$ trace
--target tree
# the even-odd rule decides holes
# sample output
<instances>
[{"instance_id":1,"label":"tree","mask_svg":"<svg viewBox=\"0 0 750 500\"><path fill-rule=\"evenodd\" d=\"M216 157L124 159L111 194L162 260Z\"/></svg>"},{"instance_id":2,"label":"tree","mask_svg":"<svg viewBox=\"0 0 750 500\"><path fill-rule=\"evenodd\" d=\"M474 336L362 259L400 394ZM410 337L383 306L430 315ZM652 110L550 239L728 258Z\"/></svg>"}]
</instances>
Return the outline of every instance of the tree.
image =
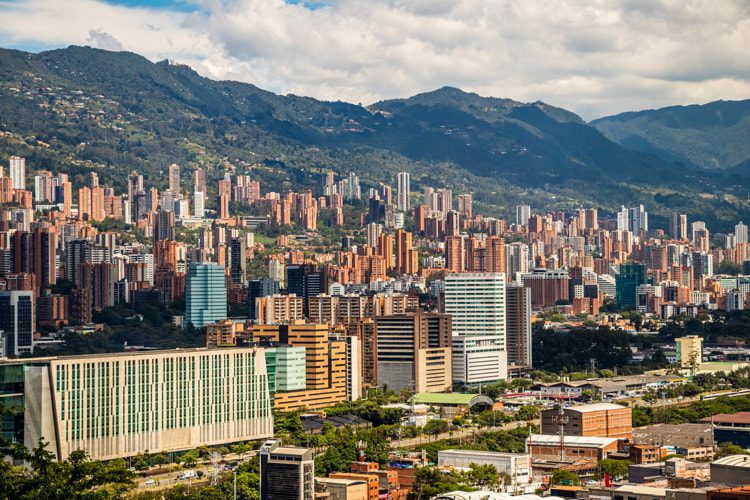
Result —
<instances>
[{"instance_id":1,"label":"tree","mask_svg":"<svg viewBox=\"0 0 750 500\"><path fill-rule=\"evenodd\" d=\"M187 452L182 456L182 463L187 467L194 467L198 461L199 455L197 450L191 450Z\"/></svg>"},{"instance_id":2,"label":"tree","mask_svg":"<svg viewBox=\"0 0 750 500\"><path fill-rule=\"evenodd\" d=\"M440 419L434 419L429 421L425 424L424 429L425 434L434 436L443 433L447 432L449 429L449 425L447 421Z\"/></svg>"},{"instance_id":3,"label":"tree","mask_svg":"<svg viewBox=\"0 0 750 500\"><path fill-rule=\"evenodd\" d=\"M42 498L53 500L93 498L111 498L120 497L133 486L134 474L128 470L124 460L120 459L107 462L91 461L83 450L76 450L64 461L55 460L53 455L46 448L47 444L41 439L37 447L25 454L32 469L30 474L25 476L20 480L11 477L9 483L16 486L16 491L8 492L7 498L29 499ZM7 483L3 479L0 484Z\"/></svg>"},{"instance_id":4,"label":"tree","mask_svg":"<svg viewBox=\"0 0 750 500\"><path fill-rule=\"evenodd\" d=\"M559 484L564 485L571 485L575 486L580 485L580 478L574 473L567 470L559 469L554 471L551 477L550 482L551 485L555 485Z\"/></svg>"},{"instance_id":5,"label":"tree","mask_svg":"<svg viewBox=\"0 0 750 500\"><path fill-rule=\"evenodd\" d=\"M626 460L604 459L598 463L597 474L600 479L605 473L609 474L612 478L617 479L626 478L628 475L630 462Z\"/></svg>"},{"instance_id":6,"label":"tree","mask_svg":"<svg viewBox=\"0 0 750 500\"><path fill-rule=\"evenodd\" d=\"M527 421L532 420L540 416L541 410L539 406L535 405L524 405L517 411L516 415L516 419L520 421Z\"/></svg>"},{"instance_id":7,"label":"tree","mask_svg":"<svg viewBox=\"0 0 750 500\"><path fill-rule=\"evenodd\" d=\"M738 445L731 443L726 442L724 443L720 443L716 454L716 458L719 458L731 455L746 455L750 454L747 450Z\"/></svg>"},{"instance_id":8,"label":"tree","mask_svg":"<svg viewBox=\"0 0 750 500\"><path fill-rule=\"evenodd\" d=\"M497 490L500 484L500 480L496 466L489 464L480 464L470 463L470 469L467 473L467 478L472 485L482 489L488 489L493 491Z\"/></svg>"}]
</instances>

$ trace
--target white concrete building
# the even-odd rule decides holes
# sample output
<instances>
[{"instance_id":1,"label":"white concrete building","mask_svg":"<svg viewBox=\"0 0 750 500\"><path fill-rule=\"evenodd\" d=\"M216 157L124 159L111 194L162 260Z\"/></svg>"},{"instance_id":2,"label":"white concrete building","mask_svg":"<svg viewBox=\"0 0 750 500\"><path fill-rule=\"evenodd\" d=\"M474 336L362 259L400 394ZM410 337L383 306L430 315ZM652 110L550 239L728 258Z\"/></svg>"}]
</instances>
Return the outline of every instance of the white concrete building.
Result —
<instances>
[{"instance_id":1,"label":"white concrete building","mask_svg":"<svg viewBox=\"0 0 750 500\"><path fill-rule=\"evenodd\" d=\"M438 452L438 466L450 466L462 470L470 470L471 464L484 465L492 465L499 473L507 473L511 478L510 482L505 484L504 491L511 493L532 493L536 487L530 484L532 479L531 456L527 454L506 453L472 450L449 449Z\"/></svg>"},{"instance_id":2,"label":"white concrete building","mask_svg":"<svg viewBox=\"0 0 750 500\"><path fill-rule=\"evenodd\" d=\"M409 211L410 207L410 174L407 172L400 172L397 176L397 206L398 210L405 212Z\"/></svg>"},{"instance_id":3,"label":"white concrete building","mask_svg":"<svg viewBox=\"0 0 750 500\"><path fill-rule=\"evenodd\" d=\"M131 456L144 452L169 452L265 438L273 436L273 419L264 351L256 348L197 349L133 352L31 359L15 363L23 364L24 444L31 448L42 438L49 443L49 449L62 460L78 449L85 450L93 460L103 460Z\"/></svg>"},{"instance_id":4,"label":"white concrete building","mask_svg":"<svg viewBox=\"0 0 750 500\"><path fill-rule=\"evenodd\" d=\"M506 326L505 307L505 275L501 273L455 273L446 275L444 283L444 313L452 315L453 353L453 381L469 384L489 382L507 378Z\"/></svg>"}]
</instances>

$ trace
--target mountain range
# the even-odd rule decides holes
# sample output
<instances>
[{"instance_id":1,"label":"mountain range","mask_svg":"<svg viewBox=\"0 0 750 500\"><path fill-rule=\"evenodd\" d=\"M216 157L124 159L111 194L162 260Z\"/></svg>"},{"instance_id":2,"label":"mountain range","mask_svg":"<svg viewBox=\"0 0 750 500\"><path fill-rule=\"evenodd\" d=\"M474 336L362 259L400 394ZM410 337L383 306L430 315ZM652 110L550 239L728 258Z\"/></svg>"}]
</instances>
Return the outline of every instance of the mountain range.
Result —
<instances>
[{"instance_id":1,"label":"mountain range","mask_svg":"<svg viewBox=\"0 0 750 500\"><path fill-rule=\"evenodd\" d=\"M510 217L517 203L530 203L534 209L563 210L584 206L598 206L606 216L623 205L646 204L656 225L665 226L668 215L674 210L705 221L715 230L727 230L741 218L750 219L750 203L746 200L750 185L750 144L742 138L750 122L750 101L717 103L617 115L588 123L572 112L541 102L528 103L482 96L448 87L402 99L388 100L365 106L269 92L250 84L207 79L186 66L163 61L155 64L136 54L73 46L36 54L0 48L0 160L12 155L26 155L29 167L67 171L77 183L87 171L96 170L102 182L124 190L126 176L132 169L144 174L147 183L165 186L167 165L175 162L187 168L202 166L214 180L228 172L247 173L262 180L265 189L296 189L317 187L324 172L331 170L343 176L355 171L367 186L394 182L397 171L411 171L413 191L425 186L453 188L455 192L473 192L480 213Z\"/></svg>"}]
</instances>

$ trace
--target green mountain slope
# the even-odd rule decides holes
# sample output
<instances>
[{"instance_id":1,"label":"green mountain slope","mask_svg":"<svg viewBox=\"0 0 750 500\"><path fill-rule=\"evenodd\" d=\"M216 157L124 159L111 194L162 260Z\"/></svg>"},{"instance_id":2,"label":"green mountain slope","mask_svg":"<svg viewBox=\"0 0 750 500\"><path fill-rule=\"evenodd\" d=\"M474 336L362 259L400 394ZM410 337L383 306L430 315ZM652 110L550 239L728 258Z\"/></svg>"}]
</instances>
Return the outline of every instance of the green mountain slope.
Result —
<instances>
[{"instance_id":1,"label":"green mountain slope","mask_svg":"<svg viewBox=\"0 0 750 500\"><path fill-rule=\"evenodd\" d=\"M750 156L750 100L738 101L718 101L702 105L676 106L653 110L625 113L595 120L591 123L608 138L632 150L650 153L669 161L678 161L685 164L710 169L730 169L748 162ZM738 173L750 173L748 168L739 168Z\"/></svg>"},{"instance_id":2,"label":"green mountain slope","mask_svg":"<svg viewBox=\"0 0 750 500\"><path fill-rule=\"evenodd\" d=\"M164 187L166 166L175 161L188 169L201 165L214 180L228 172L249 173L261 179L266 190L316 188L324 171L357 172L367 186L381 181L392 182L397 171L411 171L413 191L424 185L451 187L458 192L473 192L482 213L509 216L516 203L527 202L536 208L569 209L585 204L613 211L623 204L646 203L657 224L675 209L723 228L735 223L739 213L750 219L747 204L735 197L747 192L750 181L685 168L652 155L632 151L612 141L571 112L542 103L523 103L507 99L488 98L447 87L405 99L385 101L364 107L342 102L327 102L291 95L276 95L249 84L205 79L188 67L167 62L152 63L134 53L117 53L83 47L73 47L34 54L0 48L0 161L12 154L26 155L31 168L53 168L69 172L79 182L86 171L97 170L102 181L123 189L130 170L142 171L149 183Z\"/></svg>"}]
</instances>

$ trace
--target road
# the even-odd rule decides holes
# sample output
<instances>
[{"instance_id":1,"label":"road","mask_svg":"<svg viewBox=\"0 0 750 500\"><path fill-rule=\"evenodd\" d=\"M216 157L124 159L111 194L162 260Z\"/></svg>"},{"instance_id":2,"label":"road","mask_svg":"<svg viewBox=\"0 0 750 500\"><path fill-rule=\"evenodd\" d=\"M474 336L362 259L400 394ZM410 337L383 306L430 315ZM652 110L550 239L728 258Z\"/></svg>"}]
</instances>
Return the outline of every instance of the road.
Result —
<instances>
[{"instance_id":1,"label":"road","mask_svg":"<svg viewBox=\"0 0 750 500\"><path fill-rule=\"evenodd\" d=\"M142 490L154 491L166 489L179 484L196 485L204 485L209 483L215 469L209 460L201 460L194 468L178 469L173 465L162 467L163 471L156 467L157 473L145 476L138 476L135 480L137 487L135 491L144 491ZM243 462L248 460L256 455L258 451L251 451L241 455L233 453L223 455L219 473L224 472L223 468L225 464L233 462ZM183 479L178 479L178 476L186 470L195 470L197 475L203 473L201 478Z\"/></svg>"}]
</instances>

